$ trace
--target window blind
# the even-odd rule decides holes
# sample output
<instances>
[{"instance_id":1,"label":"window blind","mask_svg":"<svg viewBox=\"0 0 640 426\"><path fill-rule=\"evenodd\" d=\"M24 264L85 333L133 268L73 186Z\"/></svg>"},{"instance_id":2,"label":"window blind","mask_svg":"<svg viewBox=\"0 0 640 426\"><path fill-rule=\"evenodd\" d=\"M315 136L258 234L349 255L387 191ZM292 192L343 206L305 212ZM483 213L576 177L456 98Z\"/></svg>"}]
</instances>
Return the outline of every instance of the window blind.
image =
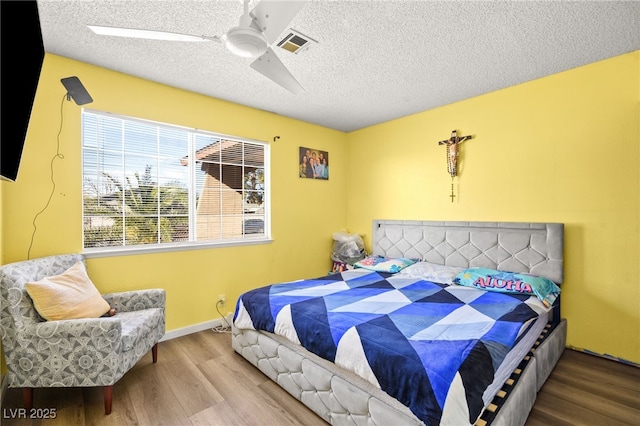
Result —
<instances>
[{"instance_id":1,"label":"window blind","mask_svg":"<svg viewBox=\"0 0 640 426\"><path fill-rule=\"evenodd\" d=\"M267 144L193 129L90 111L83 111L83 240L85 249L115 248L129 246L157 246L212 241L216 242L235 241L268 237Z\"/></svg>"}]
</instances>

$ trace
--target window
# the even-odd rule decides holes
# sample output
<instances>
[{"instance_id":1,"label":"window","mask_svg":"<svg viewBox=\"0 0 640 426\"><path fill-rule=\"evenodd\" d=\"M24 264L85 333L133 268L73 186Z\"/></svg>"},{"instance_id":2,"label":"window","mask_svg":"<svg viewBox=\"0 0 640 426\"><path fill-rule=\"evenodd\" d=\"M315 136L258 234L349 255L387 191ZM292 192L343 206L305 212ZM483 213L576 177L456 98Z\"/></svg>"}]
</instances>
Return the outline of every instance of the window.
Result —
<instances>
[{"instance_id":1,"label":"window","mask_svg":"<svg viewBox=\"0 0 640 426\"><path fill-rule=\"evenodd\" d=\"M82 115L83 167L83 247L89 251L190 246L196 244L256 241L269 239L268 166L269 148L266 143L258 142L160 123L146 121L84 110Z\"/></svg>"}]
</instances>

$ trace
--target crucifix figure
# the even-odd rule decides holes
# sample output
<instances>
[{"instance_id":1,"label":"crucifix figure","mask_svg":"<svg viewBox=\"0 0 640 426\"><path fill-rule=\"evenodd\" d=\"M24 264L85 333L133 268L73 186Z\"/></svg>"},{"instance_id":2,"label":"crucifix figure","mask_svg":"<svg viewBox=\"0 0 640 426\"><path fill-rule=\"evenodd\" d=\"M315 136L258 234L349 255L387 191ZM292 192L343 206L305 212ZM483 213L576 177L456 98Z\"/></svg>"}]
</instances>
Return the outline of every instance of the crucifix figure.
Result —
<instances>
[{"instance_id":1,"label":"crucifix figure","mask_svg":"<svg viewBox=\"0 0 640 426\"><path fill-rule=\"evenodd\" d=\"M447 149L447 167L448 171L452 178L457 176L457 169L458 147L461 143L473 137L471 135L459 137L456 130L453 130L450 139L439 142L439 145L446 145Z\"/></svg>"},{"instance_id":2,"label":"crucifix figure","mask_svg":"<svg viewBox=\"0 0 640 426\"><path fill-rule=\"evenodd\" d=\"M459 137L456 130L453 130L451 134L451 138L447 140L440 141L438 145L446 145L446 149L447 167L448 172L451 176L452 180L452 191L450 196L452 203L454 200L454 190L453 179L457 174L457 161L459 153L459 145L463 142L473 137L471 135Z\"/></svg>"}]
</instances>

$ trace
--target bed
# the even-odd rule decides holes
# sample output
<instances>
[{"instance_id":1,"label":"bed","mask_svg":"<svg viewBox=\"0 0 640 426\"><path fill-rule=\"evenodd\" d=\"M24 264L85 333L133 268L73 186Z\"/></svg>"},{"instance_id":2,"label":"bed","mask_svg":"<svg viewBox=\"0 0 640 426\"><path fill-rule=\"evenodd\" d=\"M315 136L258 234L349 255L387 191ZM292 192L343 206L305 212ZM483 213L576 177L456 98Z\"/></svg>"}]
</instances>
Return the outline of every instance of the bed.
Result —
<instances>
[{"instance_id":1,"label":"bed","mask_svg":"<svg viewBox=\"0 0 640 426\"><path fill-rule=\"evenodd\" d=\"M247 292L239 298L232 326L233 349L330 424L341 425L409 425L430 424L523 425L533 405L538 391L551 372L565 347L567 322L561 316L559 295L549 307L534 296L499 293L411 276L403 273L357 269L312 279L276 284ZM372 230L372 255L392 259L420 259L417 264L440 265L459 271L468 268L488 268L543 277L558 285L563 282L563 224L553 223L399 221L392 220L374 220ZM415 308L398 300L392 309L376 303L399 293L415 300L434 299L445 313L422 315L417 321L406 314ZM465 329L442 328L448 320L450 297L456 300L456 316L462 318ZM368 308L374 305L374 311L360 310L358 303L363 297L354 293L357 286L370 293ZM336 317L347 318L333 331L322 331L317 321L333 322ZM478 321L470 312L477 301L482 301L482 318ZM260 318L258 311L278 313L278 320ZM394 340L397 334L405 334L405 340ZM455 334L451 341L439 336ZM414 352L421 352L422 358L413 359ZM270 298L269 294L278 294L280 299Z\"/></svg>"}]
</instances>

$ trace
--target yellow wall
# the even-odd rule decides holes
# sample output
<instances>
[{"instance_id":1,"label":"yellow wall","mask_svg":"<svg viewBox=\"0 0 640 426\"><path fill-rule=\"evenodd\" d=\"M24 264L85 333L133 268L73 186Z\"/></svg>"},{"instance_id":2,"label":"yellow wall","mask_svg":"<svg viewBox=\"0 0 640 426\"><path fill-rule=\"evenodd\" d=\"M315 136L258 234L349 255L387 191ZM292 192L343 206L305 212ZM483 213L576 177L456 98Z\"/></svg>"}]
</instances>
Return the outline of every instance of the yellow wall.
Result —
<instances>
[{"instance_id":1,"label":"yellow wall","mask_svg":"<svg viewBox=\"0 0 640 426\"><path fill-rule=\"evenodd\" d=\"M348 181L352 190L347 200L349 230L367 233L366 244L370 245L372 219L512 221L565 222L565 280L562 297L562 313L568 320L568 345L640 362L640 286L638 266L640 262L640 128L640 50L544 78L350 133L348 137L349 156ZM457 198L453 204L450 198L451 180L446 169L444 146L438 146L438 140L448 139L453 128L475 137L461 145L461 174L455 181Z\"/></svg>"},{"instance_id":2,"label":"yellow wall","mask_svg":"<svg viewBox=\"0 0 640 426\"><path fill-rule=\"evenodd\" d=\"M53 55L47 54L43 65L17 181L0 183L2 198L2 264L27 259L34 217L45 205L52 188L49 163L56 152L56 137L61 125L61 106L63 118L59 150L65 157L54 161L56 189L50 205L39 218L30 258L82 250L81 221L82 196L80 107L63 99L66 92L59 79L77 75L95 100L88 108L175 124L269 142L271 147L272 244L87 259L88 272L101 292L107 292L141 288L161 287L167 289L167 330L172 330L219 318L214 308L219 293L227 296L226 312L233 311L235 301L241 292L277 281L325 274L330 268L331 235L346 223L346 160L345 133L165 86ZM330 152L331 172L328 182L298 178L298 146L307 146Z\"/></svg>"},{"instance_id":3,"label":"yellow wall","mask_svg":"<svg viewBox=\"0 0 640 426\"><path fill-rule=\"evenodd\" d=\"M49 164L55 152L61 104L64 117L60 149L65 158L54 162L56 187L50 207L39 217L31 257L81 251L80 106L62 100L65 92L59 78L78 75L95 100L90 108L272 142L272 244L88 259L88 271L102 292L161 286L167 289L167 330L173 330L217 318L214 307L217 294L226 293L229 312L241 291L271 282L322 275L330 266L331 233L343 229L363 233L369 246L372 219L527 221L565 222L565 281L562 298L563 315L569 319L569 345L640 362L640 93L640 51L632 53L347 134L176 89L55 56L46 54L17 183L0 182L2 241L0 255L2 264L26 259L34 215L43 208L51 190ZM328 183L297 178L297 150L300 145L330 151L331 173ZM449 198L451 181L446 171L444 148L436 143L449 137L452 128L475 137L463 144L454 204Z\"/></svg>"}]
</instances>

